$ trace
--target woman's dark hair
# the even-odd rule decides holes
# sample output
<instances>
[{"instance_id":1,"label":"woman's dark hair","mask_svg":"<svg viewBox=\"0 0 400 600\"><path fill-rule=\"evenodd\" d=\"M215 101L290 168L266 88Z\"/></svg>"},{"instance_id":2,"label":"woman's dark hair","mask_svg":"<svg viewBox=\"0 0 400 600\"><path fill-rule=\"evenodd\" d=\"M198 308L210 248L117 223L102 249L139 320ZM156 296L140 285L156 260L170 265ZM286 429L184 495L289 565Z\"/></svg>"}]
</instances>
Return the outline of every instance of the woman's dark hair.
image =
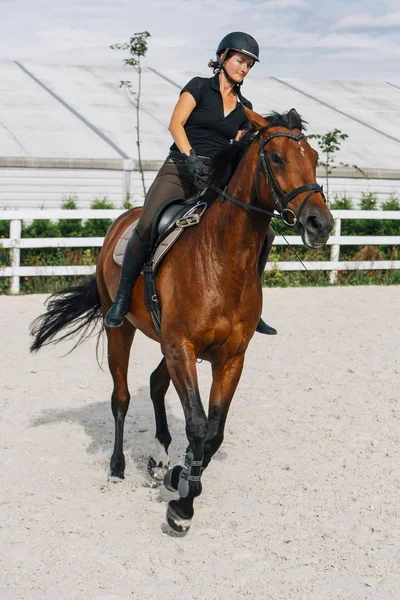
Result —
<instances>
[{"instance_id":1,"label":"woman's dark hair","mask_svg":"<svg viewBox=\"0 0 400 600\"><path fill-rule=\"evenodd\" d=\"M218 60L213 60L211 58L208 64L208 67L212 68L214 72L221 66ZM237 53L237 50L236 50L233 49L229 50L225 59L226 60L228 59L236 53Z\"/></svg>"}]
</instances>

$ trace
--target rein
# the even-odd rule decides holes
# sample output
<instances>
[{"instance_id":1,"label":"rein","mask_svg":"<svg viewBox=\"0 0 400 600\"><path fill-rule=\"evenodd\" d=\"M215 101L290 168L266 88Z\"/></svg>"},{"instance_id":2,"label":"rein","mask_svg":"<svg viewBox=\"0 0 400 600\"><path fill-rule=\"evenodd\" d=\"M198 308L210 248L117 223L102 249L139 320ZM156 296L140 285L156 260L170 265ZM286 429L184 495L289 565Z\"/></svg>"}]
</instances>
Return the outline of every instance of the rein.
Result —
<instances>
[{"instance_id":1,"label":"rein","mask_svg":"<svg viewBox=\"0 0 400 600\"><path fill-rule=\"evenodd\" d=\"M254 205L246 203L231 196L226 191L227 185L223 191L213 184L208 185L223 198L244 208L252 210L266 215L272 218L277 218L282 220L286 225L298 228L300 216L306 204L314 193L320 193L325 203L326 201L323 191L323 187L316 183L312 183L301 186L286 194L282 191L273 173L264 150L265 145L272 139L278 137L287 137L296 141L306 137L303 133L296 136L292 134L283 132L272 134L265 139L260 138L262 133L275 125L268 125L254 133L253 142L257 137L259 141L259 154L256 173L256 193L258 202L262 207L262 202L260 192L260 184L261 168L265 176L266 183L269 188L276 207L281 211L279 212L272 212ZM302 202L296 216L293 210L289 209L287 206L296 196L305 191L310 191ZM290 223L285 217L286 213L291 214L293 219Z\"/></svg>"}]
</instances>

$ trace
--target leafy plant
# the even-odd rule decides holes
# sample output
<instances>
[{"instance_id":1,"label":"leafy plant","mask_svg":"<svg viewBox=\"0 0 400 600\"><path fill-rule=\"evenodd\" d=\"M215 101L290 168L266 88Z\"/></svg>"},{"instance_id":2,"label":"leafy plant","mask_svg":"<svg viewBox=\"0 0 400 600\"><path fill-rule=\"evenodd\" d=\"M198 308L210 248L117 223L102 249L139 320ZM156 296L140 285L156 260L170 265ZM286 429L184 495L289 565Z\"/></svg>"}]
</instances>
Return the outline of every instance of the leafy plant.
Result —
<instances>
[{"instance_id":1,"label":"leafy plant","mask_svg":"<svg viewBox=\"0 0 400 600\"><path fill-rule=\"evenodd\" d=\"M67 210L76 210L78 206L78 197L74 195L70 195L65 197L64 197L61 203L61 208Z\"/></svg>"},{"instance_id":2,"label":"leafy plant","mask_svg":"<svg viewBox=\"0 0 400 600\"><path fill-rule=\"evenodd\" d=\"M329 207L333 210L352 210L353 206L352 199L345 194L340 195L335 193L334 197L334 201L333 202L329 202Z\"/></svg>"},{"instance_id":3,"label":"leafy plant","mask_svg":"<svg viewBox=\"0 0 400 600\"><path fill-rule=\"evenodd\" d=\"M32 238L55 237L61 237L61 233L60 231L59 224L51 221L48 219L35 219L32 223L28 224L22 223L22 227L21 238Z\"/></svg>"},{"instance_id":4,"label":"leafy plant","mask_svg":"<svg viewBox=\"0 0 400 600\"><path fill-rule=\"evenodd\" d=\"M82 230L82 237L101 237L105 236L113 221L112 219L88 219L84 224ZM115 208L112 202L110 202L106 196L95 199L91 204L91 209L101 209L106 210Z\"/></svg>"},{"instance_id":5,"label":"leafy plant","mask_svg":"<svg viewBox=\"0 0 400 600\"><path fill-rule=\"evenodd\" d=\"M144 194L146 196L146 190L142 160L141 155L140 128L140 109L141 87L142 82L141 77L142 71L141 60L146 54L148 47L147 40L150 35L149 31L144 31L133 34L129 41L121 44L116 44L109 46L113 50L118 50L129 51L130 57L123 60L124 65L133 67L137 73L138 77L137 91L133 91L132 86L132 81L128 80L120 81L119 87L123 88L128 99L136 109L136 124L137 136L138 158Z\"/></svg>"},{"instance_id":6,"label":"leafy plant","mask_svg":"<svg viewBox=\"0 0 400 600\"><path fill-rule=\"evenodd\" d=\"M82 237L82 219L59 219L59 227L60 233L62 237ZM75 196L69 196L64 198L61 204L61 208L64 210L76 210L77 206L78 198Z\"/></svg>"},{"instance_id":7,"label":"leafy plant","mask_svg":"<svg viewBox=\"0 0 400 600\"><path fill-rule=\"evenodd\" d=\"M395 194L396 193L391 193L387 201L383 202L381 206L382 210L400 210L400 201Z\"/></svg>"},{"instance_id":8,"label":"leafy plant","mask_svg":"<svg viewBox=\"0 0 400 600\"><path fill-rule=\"evenodd\" d=\"M335 168L334 161L335 152L339 150L342 142L348 138L348 134L344 133L336 127L334 130L326 132L325 134L312 134L307 136L307 139L316 139L319 147L324 154L325 159L319 159L319 164L325 168L326 188L326 195L328 201L329 199L329 176L332 172L332 169Z\"/></svg>"},{"instance_id":9,"label":"leafy plant","mask_svg":"<svg viewBox=\"0 0 400 600\"><path fill-rule=\"evenodd\" d=\"M99 210L105 210L114 209L115 207L113 203L106 197L108 196L103 196L97 198L93 200L90 206L90 208L94 210L98 209Z\"/></svg>"},{"instance_id":10,"label":"leafy plant","mask_svg":"<svg viewBox=\"0 0 400 600\"><path fill-rule=\"evenodd\" d=\"M360 205L360 210L377 210L378 196L376 192L363 192L361 196Z\"/></svg>"},{"instance_id":11,"label":"leafy plant","mask_svg":"<svg viewBox=\"0 0 400 600\"><path fill-rule=\"evenodd\" d=\"M0 220L0 238L8 238L9 236L10 225L10 221Z\"/></svg>"},{"instance_id":12,"label":"leafy plant","mask_svg":"<svg viewBox=\"0 0 400 600\"><path fill-rule=\"evenodd\" d=\"M128 193L127 197L122 205L125 210L129 210L129 209L133 208L133 204L130 201L130 197Z\"/></svg>"}]
</instances>

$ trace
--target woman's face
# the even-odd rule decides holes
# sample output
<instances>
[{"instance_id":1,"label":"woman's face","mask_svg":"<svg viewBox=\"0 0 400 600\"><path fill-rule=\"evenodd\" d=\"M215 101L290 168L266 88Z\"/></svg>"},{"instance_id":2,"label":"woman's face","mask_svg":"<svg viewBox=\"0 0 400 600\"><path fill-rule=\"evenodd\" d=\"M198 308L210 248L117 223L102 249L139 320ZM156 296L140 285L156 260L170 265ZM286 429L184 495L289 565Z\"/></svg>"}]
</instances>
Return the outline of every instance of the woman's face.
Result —
<instances>
[{"instance_id":1,"label":"woman's face","mask_svg":"<svg viewBox=\"0 0 400 600\"><path fill-rule=\"evenodd\" d=\"M224 62L224 67L227 73L235 82L240 83L246 76L250 70L254 63L254 59L240 52L236 52Z\"/></svg>"}]
</instances>

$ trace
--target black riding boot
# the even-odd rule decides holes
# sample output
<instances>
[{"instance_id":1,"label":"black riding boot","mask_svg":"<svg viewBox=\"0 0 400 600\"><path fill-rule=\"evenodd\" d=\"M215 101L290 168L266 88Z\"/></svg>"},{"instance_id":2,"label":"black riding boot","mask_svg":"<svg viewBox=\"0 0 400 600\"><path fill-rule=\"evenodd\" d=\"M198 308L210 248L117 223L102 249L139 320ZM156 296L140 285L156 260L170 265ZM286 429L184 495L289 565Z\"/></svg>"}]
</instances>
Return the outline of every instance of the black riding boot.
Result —
<instances>
[{"instance_id":1,"label":"black riding boot","mask_svg":"<svg viewBox=\"0 0 400 600\"><path fill-rule=\"evenodd\" d=\"M111 307L107 313L104 320L105 325L111 328L116 328L122 325L124 317L129 311L131 296L133 287L141 271L146 258L149 244L141 240L135 230L125 249L121 270L119 283L114 301Z\"/></svg>"},{"instance_id":2,"label":"black riding boot","mask_svg":"<svg viewBox=\"0 0 400 600\"><path fill-rule=\"evenodd\" d=\"M273 235L272 239L269 239L268 233L266 238L261 251L258 264L258 269L260 278L262 278L272 244L273 240L275 236ZM268 325L261 318L257 326L256 331L263 334L272 335L278 334L276 329Z\"/></svg>"}]
</instances>

